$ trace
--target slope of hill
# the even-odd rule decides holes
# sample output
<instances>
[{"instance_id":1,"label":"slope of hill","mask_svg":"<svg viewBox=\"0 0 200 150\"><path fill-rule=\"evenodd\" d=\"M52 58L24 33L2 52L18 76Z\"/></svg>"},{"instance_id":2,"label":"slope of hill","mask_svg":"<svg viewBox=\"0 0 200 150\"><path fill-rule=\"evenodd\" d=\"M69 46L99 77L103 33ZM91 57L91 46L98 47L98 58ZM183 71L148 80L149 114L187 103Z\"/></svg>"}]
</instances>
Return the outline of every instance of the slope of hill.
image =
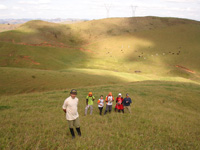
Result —
<instances>
[{"instance_id":1,"label":"slope of hill","mask_svg":"<svg viewBox=\"0 0 200 150\"><path fill-rule=\"evenodd\" d=\"M199 141L200 125L200 103L199 99L200 95L200 85L182 83L154 81L146 81L122 85L115 86L87 87L78 89L79 107L79 111L82 134L82 137L77 137L72 142L66 119L61 107L70 90L58 91L53 91L42 93L33 93L10 96L4 96L0 97L0 109L1 113L0 118L1 122L0 135L0 149L71 149L75 150L84 149L144 149L175 149L179 150L188 149L196 150L200 149ZM128 91L133 101L131 108L133 114L128 114L125 110L125 114L117 113L113 112L105 116L100 116L98 110L97 105L95 100L93 115L84 116L85 101L85 97L91 89L96 97L102 94L105 96L111 90L116 97L119 91L124 95Z\"/></svg>"},{"instance_id":2,"label":"slope of hill","mask_svg":"<svg viewBox=\"0 0 200 150\"><path fill-rule=\"evenodd\" d=\"M80 72L74 71L80 68L92 70L90 72L102 72L101 77L97 76L92 85L101 85L95 82L105 77L106 81L110 74L106 70L120 74L127 73L132 77L140 76L141 78L137 80L131 80L127 79L128 82L146 80L153 80L170 77L170 80L176 80L176 77L180 77L180 81L191 81L200 82L200 61L199 57L200 53L200 23L196 21L172 18L143 17L141 18L114 18L90 21L67 25L51 23L38 20L27 22L15 30L0 33L0 64L2 72L4 72L2 67L19 68L23 68L23 73L27 72L28 78L24 77L24 81L20 80L19 84L23 84L29 81L29 73L31 68L36 69L40 69L44 71L58 71L66 69L74 74L79 76ZM48 86L49 81L45 86L51 89L60 89L64 87ZM102 82L102 85L106 83L116 83L116 80L110 82ZM66 83L70 79L66 76L65 81L61 80ZM6 74L1 73L1 78L6 77ZM54 79L59 80L60 76L56 75ZM65 84L67 89L72 86ZM82 86L89 86L84 82ZM85 80L87 78L81 78L80 81ZM11 80L16 80L12 75ZM37 86L43 86L39 82ZM42 89L36 88L39 92ZM35 83L30 81L30 85ZM9 79L5 78L9 83ZM28 91L32 91L30 88Z\"/></svg>"},{"instance_id":3,"label":"slope of hill","mask_svg":"<svg viewBox=\"0 0 200 150\"><path fill-rule=\"evenodd\" d=\"M178 77L164 77L153 75L141 75L123 72L117 72L105 70L95 69L71 69L55 71L53 70L29 69L24 68L20 68L0 67L0 77L1 81L0 88L0 95L8 95L24 93L33 92L37 92L48 91L54 89L60 90L68 88L87 87L92 87L105 85L116 84L116 85L126 84L130 82L135 82L149 80L166 81L185 82L199 84L198 82L192 81L184 78Z\"/></svg>"},{"instance_id":4,"label":"slope of hill","mask_svg":"<svg viewBox=\"0 0 200 150\"><path fill-rule=\"evenodd\" d=\"M127 69L135 71L131 69L141 70L149 73L153 71L156 72L169 73L174 72L178 69L173 67L177 65L183 66L192 70L199 72L200 68L199 64L200 30L200 23L195 21L185 20L170 18L161 18L149 17L147 18L127 18L123 19L119 18L108 20L106 19L104 20L87 22L80 25L76 24L77 28L79 27L90 33L91 33L91 42L85 47L99 54L94 56L96 60L97 57L98 61L95 63L91 63L93 66L101 64L99 57L100 58L104 58L103 61L108 60L108 64L110 60L111 67L108 69L113 69L113 62L117 62L121 61L124 65L118 69L122 70L124 68L127 72ZM151 63L151 69L148 69Z\"/></svg>"}]
</instances>

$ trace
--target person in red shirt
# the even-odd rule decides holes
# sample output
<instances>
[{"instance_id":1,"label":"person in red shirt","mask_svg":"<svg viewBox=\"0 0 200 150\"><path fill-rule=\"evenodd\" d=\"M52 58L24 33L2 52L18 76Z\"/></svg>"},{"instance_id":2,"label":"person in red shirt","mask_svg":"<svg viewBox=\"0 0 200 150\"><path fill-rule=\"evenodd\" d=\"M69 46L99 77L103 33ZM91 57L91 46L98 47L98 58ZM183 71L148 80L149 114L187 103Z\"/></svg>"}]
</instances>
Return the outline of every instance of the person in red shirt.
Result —
<instances>
[{"instance_id":1,"label":"person in red shirt","mask_svg":"<svg viewBox=\"0 0 200 150\"><path fill-rule=\"evenodd\" d=\"M124 114L123 100L122 94L120 93L119 92L117 99L116 97L116 102L115 111L119 110L118 111L118 112L122 111Z\"/></svg>"}]
</instances>

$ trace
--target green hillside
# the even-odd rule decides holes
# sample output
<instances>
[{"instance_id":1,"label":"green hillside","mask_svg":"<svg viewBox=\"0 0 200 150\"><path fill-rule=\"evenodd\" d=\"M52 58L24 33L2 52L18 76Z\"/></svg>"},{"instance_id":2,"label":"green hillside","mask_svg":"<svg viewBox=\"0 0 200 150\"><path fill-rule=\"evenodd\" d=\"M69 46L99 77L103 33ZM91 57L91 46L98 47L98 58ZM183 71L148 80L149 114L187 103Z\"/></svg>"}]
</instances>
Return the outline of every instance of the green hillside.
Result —
<instances>
[{"instance_id":1,"label":"green hillside","mask_svg":"<svg viewBox=\"0 0 200 150\"><path fill-rule=\"evenodd\" d=\"M174 81L187 82L194 82L196 83L200 81L200 61L199 57L200 53L200 23L196 21L173 18L145 17L139 18L114 18L88 21L74 24L58 24L46 22L38 20L28 22L22 25L17 29L0 33L0 77L4 82L0 85L3 89L1 93L22 93L30 91L40 91L56 89L72 88L71 81L75 80L77 83L74 87L110 84L147 80L161 80ZM20 85L20 89L14 91L14 87ZM89 81L90 76L94 76L94 80ZM16 70L18 70L17 76L14 75ZM64 74L62 70L69 72ZM70 79L73 74L74 79ZM38 76L33 79L32 76ZM30 86L26 86L28 82Z\"/></svg>"},{"instance_id":2,"label":"green hillside","mask_svg":"<svg viewBox=\"0 0 200 150\"><path fill-rule=\"evenodd\" d=\"M0 118L1 122L0 131L0 149L78 149L137 149L173 149L180 150L189 149L196 150L200 149L199 137L200 133L200 103L199 99L200 95L200 22L191 20L172 18L146 17L136 17L132 18L113 18L88 21L72 24L59 24L46 22L38 20L28 22L13 30L0 33ZM99 116L96 100L94 104L94 112L92 116L84 116L85 104L85 97L91 90L97 99L102 93L105 97L111 90L115 98L120 91L124 96L128 92L133 101L131 108L132 114L111 113L105 116ZM78 90L80 122L82 133L82 137L71 140L65 116L62 110L62 105L72 87Z\"/></svg>"},{"instance_id":3,"label":"green hillside","mask_svg":"<svg viewBox=\"0 0 200 150\"><path fill-rule=\"evenodd\" d=\"M69 94L69 90L55 91L40 93L33 93L10 96L4 96L0 97L0 118L1 122L0 131L0 149L72 149L76 150L81 149L131 149L135 150L140 149L162 149L166 150L170 149L183 150L189 149L196 150L200 149L199 137L200 131L200 103L199 99L200 95L200 86L195 84L188 83L184 83L152 81L145 81L115 86L89 87L78 89L79 107L79 111L82 134L81 138L78 137L72 141L68 127L62 108L63 101ZM133 100L132 108L132 114L127 113L123 114L113 112L105 116L99 116L96 100L94 104L94 111L92 116L84 116L85 101L85 97L91 89L97 98L102 94L105 96L111 90L115 97L120 91L124 96L127 91Z\"/></svg>"},{"instance_id":4,"label":"green hillside","mask_svg":"<svg viewBox=\"0 0 200 150\"><path fill-rule=\"evenodd\" d=\"M106 64L109 64L111 69L116 68L114 69L129 71L140 70L146 73L152 73L153 70L157 73L167 73L171 74L171 71L176 71L175 65L180 65L195 71L199 72L200 68L198 64L199 64L200 30L200 23L195 21L185 20L170 18L164 18L149 17L145 18L125 18L123 19L119 18L100 20L83 23L80 25L76 24L78 29L79 25L81 29L81 27L88 32L91 33L91 42L85 47L95 53L99 54L94 56L96 61L90 64L90 67L105 67L102 63L106 60ZM116 67L115 66L118 62L120 66ZM108 65L106 65L107 69Z\"/></svg>"},{"instance_id":5,"label":"green hillside","mask_svg":"<svg viewBox=\"0 0 200 150\"><path fill-rule=\"evenodd\" d=\"M178 77L162 77L154 75L142 75L134 74L123 72L117 72L104 70L94 69L69 69L56 71L52 70L30 69L22 68L18 68L2 67L0 70L0 76L1 80L0 89L0 95L6 95L23 93L48 91L54 89L60 90L68 88L86 87L84 86L92 87L105 85L116 84L125 84L131 82L141 81L148 80L173 81L180 82L186 82L199 84L198 82L192 81L184 78Z\"/></svg>"}]
</instances>

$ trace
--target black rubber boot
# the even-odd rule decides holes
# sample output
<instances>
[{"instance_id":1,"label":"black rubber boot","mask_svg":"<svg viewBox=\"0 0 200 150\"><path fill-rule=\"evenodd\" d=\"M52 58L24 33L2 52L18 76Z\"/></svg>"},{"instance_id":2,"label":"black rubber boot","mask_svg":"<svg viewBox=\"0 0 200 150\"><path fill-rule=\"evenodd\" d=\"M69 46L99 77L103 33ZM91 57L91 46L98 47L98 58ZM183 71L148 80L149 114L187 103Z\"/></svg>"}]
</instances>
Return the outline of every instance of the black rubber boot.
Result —
<instances>
[{"instance_id":1,"label":"black rubber boot","mask_svg":"<svg viewBox=\"0 0 200 150\"><path fill-rule=\"evenodd\" d=\"M104 113L105 116L107 112L107 109Z\"/></svg>"},{"instance_id":2,"label":"black rubber boot","mask_svg":"<svg viewBox=\"0 0 200 150\"><path fill-rule=\"evenodd\" d=\"M100 115L102 115L102 110L104 109L100 108Z\"/></svg>"},{"instance_id":3,"label":"black rubber boot","mask_svg":"<svg viewBox=\"0 0 200 150\"><path fill-rule=\"evenodd\" d=\"M81 132L80 127L78 128L76 128L76 130L79 136L81 136Z\"/></svg>"},{"instance_id":4,"label":"black rubber boot","mask_svg":"<svg viewBox=\"0 0 200 150\"><path fill-rule=\"evenodd\" d=\"M124 109L122 109L123 114L124 113Z\"/></svg>"},{"instance_id":5,"label":"black rubber boot","mask_svg":"<svg viewBox=\"0 0 200 150\"><path fill-rule=\"evenodd\" d=\"M73 128L70 128L71 136L72 134L72 139L76 138L75 137L75 134Z\"/></svg>"}]
</instances>

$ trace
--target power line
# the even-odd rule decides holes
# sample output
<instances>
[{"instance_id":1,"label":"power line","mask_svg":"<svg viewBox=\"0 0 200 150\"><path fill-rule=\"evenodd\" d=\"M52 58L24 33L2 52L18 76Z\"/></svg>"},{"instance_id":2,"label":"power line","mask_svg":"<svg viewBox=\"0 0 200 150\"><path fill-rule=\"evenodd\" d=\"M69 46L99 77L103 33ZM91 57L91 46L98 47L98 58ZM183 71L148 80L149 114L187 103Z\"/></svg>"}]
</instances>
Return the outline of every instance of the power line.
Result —
<instances>
[{"instance_id":1,"label":"power line","mask_svg":"<svg viewBox=\"0 0 200 150\"><path fill-rule=\"evenodd\" d=\"M112 5L113 4L104 4L104 6L106 10L107 14L107 18L109 18L110 9Z\"/></svg>"},{"instance_id":2,"label":"power line","mask_svg":"<svg viewBox=\"0 0 200 150\"><path fill-rule=\"evenodd\" d=\"M131 5L130 8L131 6L132 13L132 17L135 17L135 13L138 6L135 6Z\"/></svg>"}]
</instances>

